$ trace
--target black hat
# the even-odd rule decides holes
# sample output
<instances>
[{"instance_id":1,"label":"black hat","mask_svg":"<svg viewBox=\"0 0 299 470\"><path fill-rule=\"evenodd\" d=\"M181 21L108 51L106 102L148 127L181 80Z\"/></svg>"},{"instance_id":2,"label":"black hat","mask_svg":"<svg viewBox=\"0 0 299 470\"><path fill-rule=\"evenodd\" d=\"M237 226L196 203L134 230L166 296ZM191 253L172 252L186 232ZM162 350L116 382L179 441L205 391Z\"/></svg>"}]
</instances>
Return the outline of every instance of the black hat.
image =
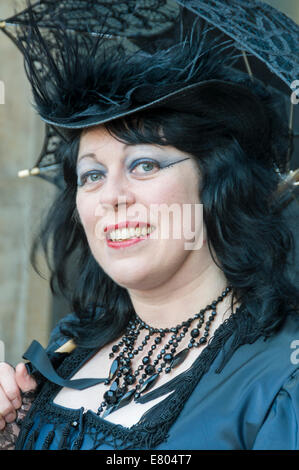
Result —
<instances>
[{"instance_id":1,"label":"black hat","mask_svg":"<svg viewBox=\"0 0 299 470\"><path fill-rule=\"evenodd\" d=\"M37 173L59 163L59 154L53 148L53 141L58 147L60 138L69 139L77 131L143 110L159 106L166 106L173 109L181 109L183 95L193 93L204 98L207 89L220 85L224 93L240 94L245 87L251 90L258 106L260 98L265 98L269 92L284 95L291 106L291 85L299 75L299 60L297 52L299 41L299 27L286 16L264 3L254 0L141 0L137 1L101 0L41 0L33 5L27 0L27 9L4 22L4 32L8 33L9 24L19 25L12 37L24 56L26 72L32 87L35 108L47 126L46 140L37 165ZM282 173L289 171L290 151L283 155L278 155L275 166ZM50 165L48 157L50 145L54 158ZM277 114L277 123L281 111L273 108L272 112ZM293 136L290 131L290 149Z\"/></svg>"}]
</instances>

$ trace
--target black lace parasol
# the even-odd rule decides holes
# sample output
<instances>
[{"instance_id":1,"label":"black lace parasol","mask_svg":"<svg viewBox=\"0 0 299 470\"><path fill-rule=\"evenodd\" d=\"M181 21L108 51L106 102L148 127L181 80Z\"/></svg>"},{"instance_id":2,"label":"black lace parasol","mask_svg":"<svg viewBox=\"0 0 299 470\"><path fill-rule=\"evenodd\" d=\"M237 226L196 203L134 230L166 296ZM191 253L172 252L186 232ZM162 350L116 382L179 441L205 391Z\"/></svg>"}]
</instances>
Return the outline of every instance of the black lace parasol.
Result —
<instances>
[{"instance_id":1,"label":"black lace parasol","mask_svg":"<svg viewBox=\"0 0 299 470\"><path fill-rule=\"evenodd\" d=\"M32 3L27 0L25 9L0 22L0 28L16 45L24 56L26 72L33 88L34 105L46 124L45 141L34 168L19 172L19 176L37 175L60 185L61 181L59 147L62 139L68 139L74 129L102 123L117 117L173 100L175 95L199 86L204 82L214 79L224 79L237 83L259 80L277 90L285 97L285 105L289 112L289 146L287 154L278 156L276 160L276 167L285 182L294 184L299 173L290 171L297 133L293 130L298 121L296 82L299 77L299 26L285 15L265 3L255 0L63 0L42 0ZM217 61L231 71L229 76L217 75ZM92 82L89 78L97 76Z\"/></svg>"}]
</instances>

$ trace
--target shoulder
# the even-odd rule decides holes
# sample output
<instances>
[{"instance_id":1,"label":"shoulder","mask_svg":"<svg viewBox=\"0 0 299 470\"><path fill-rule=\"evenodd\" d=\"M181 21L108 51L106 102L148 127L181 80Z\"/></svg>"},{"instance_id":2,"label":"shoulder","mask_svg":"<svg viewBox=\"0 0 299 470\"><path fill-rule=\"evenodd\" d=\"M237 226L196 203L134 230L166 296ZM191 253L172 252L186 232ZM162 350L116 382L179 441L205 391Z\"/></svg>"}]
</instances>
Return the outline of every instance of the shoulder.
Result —
<instances>
[{"instance_id":1,"label":"shoulder","mask_svg":"<svg viewBox=\"0 0 299 470\"><path fill-rule=\"evenodd\" d=\"M80 320L74 312L71 312L64 316L56 325L53 329L50 334L47 350L48 352L53 351L60 347L71 338L64 332L66 325L72 325L72 326L80 324Z\"/></svg>"},{"instance_id":2,"label":"shoulder","mask_svg":"<svg viewBox=\"0 0 299 470\"><path fill-rule=\"evenodd\" d=\"M286 320L280 330L267 338L261 337L251 344L245 344L238 349L232 357L228 365L232 370L237 370L251 378L251 384L259 387L263 387L264 391L271 390L273 394L278 391L288 379L299 367L299 318L294 315L290 315Z\"/></svg>"},{"instance_id":3,"label":"shoulder","mask_svg":"<svg viewBox=\"0 0 299 470\"><path fill-rule=\"evenodd\" d=\"M219 374L215 373L209 374L209 379L211 382L211 386L223 386L230 396L234 395L239 409L243 414L248 414L258 416L258 420L263 420L265 415L282 389L291 381L294 385L295 376L297 381L299 365L299 322L295 316L289 316L279 331L266 339L264 337L260 337L252 343L242 344L233 354L222 370ZM212 366L212 370L216 373L221 360L221 353Z\"/></svg>"},{"instance_id":4,"label":"shoulder","mask_svg":"<svg viewBox=\"0 0 299 470\"><path fill-rule=\"evenodd\" d=\"M60 347L70 339L79 338L81 337L82 331L86 331L86 324L89 328L101 318L106 312L105 306L97 305L93 306L92 304L89 304L84 312L81 317L74 312L71 312L64 316L56 325L50 333L49 342L47 347L47 351L53 351Z\"/></svg>"},{"instance_id":5,"label":"shoulder","mask_svg":"<svg viewBox=\"0 0 299 470\"><path fill-rule=\"evenodd\" d=\"M257 450L273 449L274 450L299 450L299 435L298 431L299 423L299 365L284 382L274 397L272 402L267 411L255 439L252 449Z\"/></svg>"},{"instance_id":6,"label":"shoulder","mask_svg":"<svg viewBox=\"0 0 299 470\"><path fill-rule=\"evenodd\" d=\"M235 438L240 440L240 447L248 449L299 449L299 434L297 430L299 425L299 322L295 316L289 316L279 331L266 339L261 337L251 344L244 344L237 349L219 374L209 374L206 379L209 390L209 398L214 394L218 401L221 392L222 407L220 412L225 426L229 421L231 434L235 428ZM213 366L215 373L218 366L217 362Z\"/></svg>"},{"instance_id":7,"label":"shoulder","mask_svg":"<svg viewBox=\"0 0 299 470\"><path fill-rule=\"evenodd\" d=\"M299 314L289 316L284 323L280 330L267 339L263 340L257 348L263 358L269 369L280 374L283 377L287 377L297 369L299 365Z\"/></svg>"}]
</instances>

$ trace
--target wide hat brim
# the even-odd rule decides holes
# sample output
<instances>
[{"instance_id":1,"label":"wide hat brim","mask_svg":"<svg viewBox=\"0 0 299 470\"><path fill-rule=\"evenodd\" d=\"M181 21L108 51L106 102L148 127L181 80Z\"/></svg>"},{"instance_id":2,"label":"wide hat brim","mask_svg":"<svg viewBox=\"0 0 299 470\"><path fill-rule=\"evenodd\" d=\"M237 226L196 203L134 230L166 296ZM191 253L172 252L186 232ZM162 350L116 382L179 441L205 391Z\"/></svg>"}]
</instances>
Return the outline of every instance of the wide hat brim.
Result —
<instances>
[{"instance_id":1,"label":"wide hat brim","mask_svg":"<svg viewBox=\"0 0 299 470\"><path fill-rule=\"evenodd\" d=\"M67 141L71 141L74 136L78 135L78 131L85 131L90 128L110 122L117 119L132 115L138 112L156 108L162 108L164 107L170 110L182 111L182 99L183 101L185 96L189 101L194 95L194 99L198 99L198 94L207 92L211 89L220 88L228 94L239 92L244 92L244 85L241 85L223 80L207 80L184 87L169 94L143 105L137 106L132 106L120 112L115 108L115 112L109 111L106 116L102 113L98 115L94 114L87 118L79 119L75 122L68 124L61 122L58 118L52 121L45 117L41 116L42 120L49 125L53 126L58 133Z\"/></svg>"}]
</instances>

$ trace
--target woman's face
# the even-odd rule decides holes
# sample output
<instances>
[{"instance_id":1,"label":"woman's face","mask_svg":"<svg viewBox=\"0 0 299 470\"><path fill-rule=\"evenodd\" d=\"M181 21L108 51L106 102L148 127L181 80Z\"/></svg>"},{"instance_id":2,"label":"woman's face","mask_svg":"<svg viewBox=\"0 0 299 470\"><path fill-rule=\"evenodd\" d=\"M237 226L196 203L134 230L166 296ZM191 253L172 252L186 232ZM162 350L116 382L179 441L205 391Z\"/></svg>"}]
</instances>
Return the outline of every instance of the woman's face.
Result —
<instances>
[{"instance_id":1,"label":"woman's face","mask_svg":"<svg viewBox=\"0 0 299 470\"><path fill-rule=\"evenodd\" d=\"M112 137L103 126L98 126L82 134L80 142L77 164L78 184L76 202L79 215L93 256L106 273L118 284L129 289L151 289L166 282L197 254L198 250L190 249L189 241L194 240L194 234L199 241L203 228L199 195L199 172L195 161L191 155L180 151L173 147L144 144L138 145L127 145Z\"/></svg>"}]
</instances>

